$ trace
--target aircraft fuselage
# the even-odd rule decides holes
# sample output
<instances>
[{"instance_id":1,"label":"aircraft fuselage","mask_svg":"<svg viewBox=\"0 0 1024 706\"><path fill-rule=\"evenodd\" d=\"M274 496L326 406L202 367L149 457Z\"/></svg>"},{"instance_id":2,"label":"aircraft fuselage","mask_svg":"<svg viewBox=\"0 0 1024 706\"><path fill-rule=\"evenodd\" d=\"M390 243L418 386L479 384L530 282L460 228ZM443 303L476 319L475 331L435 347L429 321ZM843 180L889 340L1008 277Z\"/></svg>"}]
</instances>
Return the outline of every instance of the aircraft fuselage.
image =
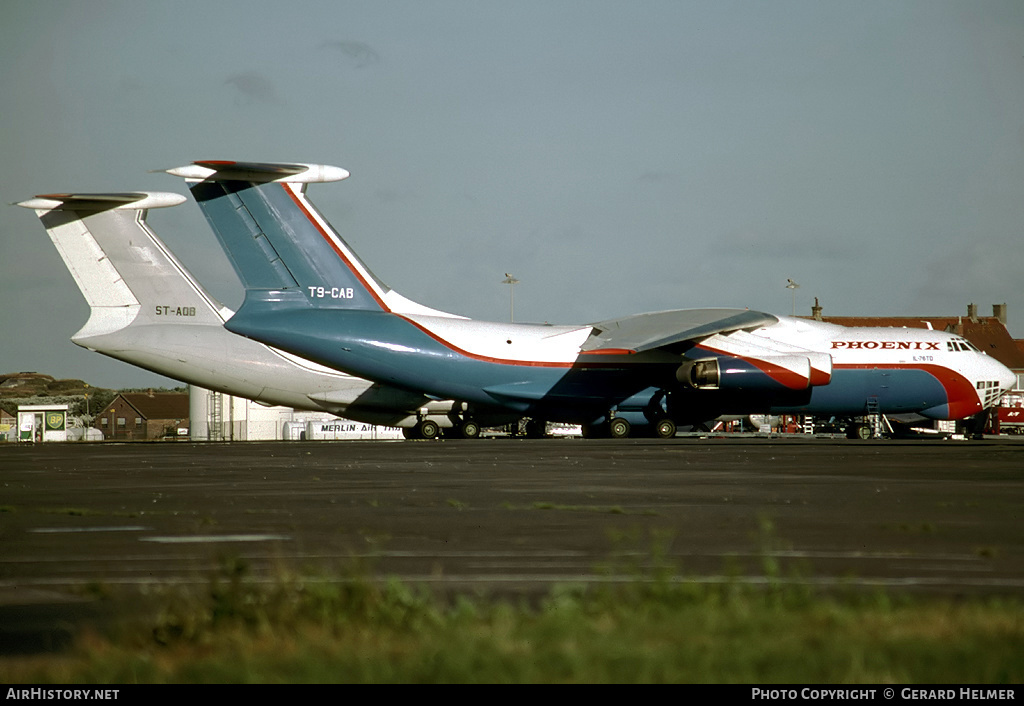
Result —
<instances>
[{"instance_id":1,"label":"aircraft fuselage","mask_svg":"<svg viewBox=\"0 0 1024 706\"><path fill-rule=\"evenodd\" d=\"M956 419L973 415L986 407L986 393L1006 386L1006 369L952 334L918 329L876 328L855 329L779 316L779 323L750 332L745 337L774 344L782 342L830 356L830 377L824 385L766 364L756 356L728 353L729 335L720 334L678 351L581 350L591 327L543 326L472 321L465 319L394 314L382 311L317 309L286 293L275 293L248 313L245 305L226 326L241 335L258 335L261 340L329 366L396 386L551 420L595 424L614 414L634 413L634 422L652 421L663 413L683 421L722 414L780 413L860 415L870 407L892 414L916 413L934 419ZM719 377L711 385L694 385L677 378L682 363L715 360Z\"/></svg>"}]
</instances>

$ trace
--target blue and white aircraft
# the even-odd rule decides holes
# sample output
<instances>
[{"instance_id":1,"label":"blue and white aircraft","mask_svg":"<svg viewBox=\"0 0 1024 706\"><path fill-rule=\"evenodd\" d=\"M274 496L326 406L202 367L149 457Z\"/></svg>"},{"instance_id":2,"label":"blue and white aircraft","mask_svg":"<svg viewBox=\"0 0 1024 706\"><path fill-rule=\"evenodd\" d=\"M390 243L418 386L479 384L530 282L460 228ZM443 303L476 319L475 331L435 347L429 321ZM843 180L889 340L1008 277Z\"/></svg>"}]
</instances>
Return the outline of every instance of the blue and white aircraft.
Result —
<instances>
[{"instance_id":1,"label":"blue and white aircraft","mask_svg":"<svg viewBox=\"0 0 1024 706\"><path fill-rule=\"evenodd\" d=\"M722 415L781 414L852 417L873 413L949 420L970 417L994 405L1015 383L1014 373L958 336L932 330L893 328L854 328L742 309L689 309L657 312L583 325L562 326L483 322L431 309L406 299L377 279L305 196L307 184L345 179L348 171L325 165L203 161L166 171L185 180L245 286L244 304L224 325L231 331L353 375L436 398L465 400L474 410L508 411L538 420L582 424L586 436L625 437L633 433L672 437L678 425L699 423Z\"/></svg>"}]
</instances>

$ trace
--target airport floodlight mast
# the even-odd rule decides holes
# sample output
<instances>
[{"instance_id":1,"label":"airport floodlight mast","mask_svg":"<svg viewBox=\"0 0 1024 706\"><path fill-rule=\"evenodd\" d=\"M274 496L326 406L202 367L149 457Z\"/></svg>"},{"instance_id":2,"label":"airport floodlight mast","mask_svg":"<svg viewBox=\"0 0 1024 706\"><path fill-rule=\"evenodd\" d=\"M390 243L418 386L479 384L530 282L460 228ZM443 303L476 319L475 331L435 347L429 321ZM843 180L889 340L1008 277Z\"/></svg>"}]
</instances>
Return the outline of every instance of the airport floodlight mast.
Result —
<instances>
[{"instance_id":1,"label":"airport floodlight mast","mask_svg":"<svg viewBox=\"0 0 1024 706\"><path fill-rule=\"evenodd\" d=\"M519 280L509 273L505 273L505 278L501 283L510 285L510 322L514 322L514 286L519 283Z\"/></svg>"},{"instance_id":2,"label":"airport floodlight mast","mask_svg":"<svg viewBox=\"0 0 1024 706\"><path fill-rule=\"evenodd\" d=\"M794 279L789 278L786 288L791 290L792 294L792 315L795 316L795 290L801 286L793 280Z\"/></svg>"}]
</instances>

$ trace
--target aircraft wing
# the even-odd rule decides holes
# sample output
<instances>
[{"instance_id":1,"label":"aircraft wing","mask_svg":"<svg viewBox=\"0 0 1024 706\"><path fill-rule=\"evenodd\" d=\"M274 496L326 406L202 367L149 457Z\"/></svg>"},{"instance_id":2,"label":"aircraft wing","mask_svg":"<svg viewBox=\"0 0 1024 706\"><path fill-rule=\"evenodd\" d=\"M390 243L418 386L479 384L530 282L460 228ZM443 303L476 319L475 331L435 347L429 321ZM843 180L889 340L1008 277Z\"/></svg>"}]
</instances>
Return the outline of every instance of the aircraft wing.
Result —
<instances>
[{"instance_id":1,"label":"aircraft wing","mask_svg":"<svg viewBox=\"0 0 1024 706\"><path fill-rule=\"evenodd\" d=\"M743 309L689 309L647 313L593 324L593 332L583 345L580 352L591 353L607 350L626 350L639 353L660 348L671 350L683 344L698 341L712 336L742 330L749 331L778 322L777 318L771 314Z\"/></svg>"},{"instance_id":2,"label":"aircraft wing","mask_svg":"<svg viewBox=\"0 0 1024 706\"><path fill-rule=\"evenodd\" d=\"M756 335L755 330L778 322L779 318L766 313L742 309L693 309L650 313L594 324L593 332L581 348L581 353L664 351L691 357L690 349L699 346L700 353L716 357L720 355L740 360L764 373L785 387L796 389L828 384L832 375L832 361L829 353L810 350L766 336ZM684 363L676 378L689 380L697 386L720 387L725 377L738 375L744 367L731 365L720 371L716 359Z\"/></svg>"}]
</instances>

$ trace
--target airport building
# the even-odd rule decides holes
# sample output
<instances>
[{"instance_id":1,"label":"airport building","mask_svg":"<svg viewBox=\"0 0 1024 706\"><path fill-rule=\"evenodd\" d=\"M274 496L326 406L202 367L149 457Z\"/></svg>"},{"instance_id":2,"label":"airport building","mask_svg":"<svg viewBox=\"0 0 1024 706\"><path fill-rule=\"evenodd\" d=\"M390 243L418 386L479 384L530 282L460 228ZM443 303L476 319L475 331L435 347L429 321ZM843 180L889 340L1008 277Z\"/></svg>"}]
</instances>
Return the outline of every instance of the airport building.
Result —
<instances>
[{"instance_id":1,"label":"airport building","mask_svg":"<svg viewBox=\"0 0 1024 706\"><path fill-rule=\"evenodd\" d=\"M121 393L94 417L91 427L76 426L77 420L70 415L70 404L20 405L16 418L0 410L0 441L50 442L55 441L141 441L164 440L223 441L386 439L404 439L401 429L356 422L322 412L296 410L289 407L272 406L190 385L189 392L157 392Z\"/></svg>"},{"instance_id":2,"label":"airport building","mask_svg":"<svg viewBox=\"0 0 1024 706\"><path fill-rule=\"evenodd\" d=\"M19 405L17 426L18 430L18 440L29 442L50 442L67 440L68 416L69 404L41 404L37 405Z\"/></svg>"},{"instance_id":3,"label":"airport building","mask_svg":"<svg viewBox=\"0 0 1024 706\"><path fill-rule=\"evenodd\" d=\"M189 386L190 416L192 422L191 439L195 441L228 441L279 440L283 438L285 423L294 421L297 411L287 407L264 405L247 399L195 386Z\"/></svg>"},{"instance_id":4,"label":"airport building","mask_svg":"<svg viewBox=\"0 0 1024 706\"><path fill-rule=\"evenodd\" d=\"M373 425L340 418L325 412L296 410L288 407L264 405L250 400L190 385L191 440L197 441L327 440L354 439L404 439L400 429Z\"/></svg>"}]
</instances>

